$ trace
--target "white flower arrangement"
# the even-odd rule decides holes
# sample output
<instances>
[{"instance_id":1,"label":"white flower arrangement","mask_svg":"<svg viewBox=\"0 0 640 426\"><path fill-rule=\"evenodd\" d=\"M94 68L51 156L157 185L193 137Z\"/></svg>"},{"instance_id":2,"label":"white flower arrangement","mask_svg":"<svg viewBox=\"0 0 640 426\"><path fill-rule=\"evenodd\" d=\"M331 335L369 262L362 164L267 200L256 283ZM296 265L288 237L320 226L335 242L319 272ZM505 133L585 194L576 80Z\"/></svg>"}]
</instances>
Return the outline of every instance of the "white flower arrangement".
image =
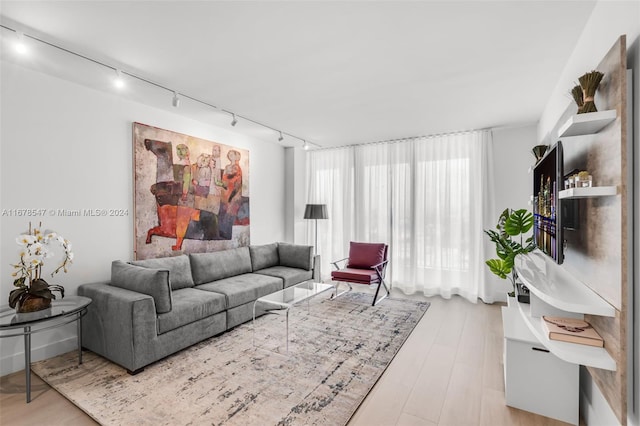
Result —
<instances>
[{"instance_id":1,"label":"white flower arrangement","mask_svg":"<svg viewBox=\"0 0 640 426\"><path fill-rule=\"evenodd\" d=\"M31 294L50 299L56 299L51 291L59 291L64 298L64 290L62 286L56 285L48 285L42 278L42 270L45 260L54 256L51 246L55 243L59 244L65 253L62 261L51 274L52 277L61 270L66 273L74 257L71 242L55 232L48 230L41 232L41 224L37 227L32 228L30 223L28 232L20 235L16 239L17 244L20 245L19 254L19 262L12 265L15 270L11 275L15 278L14 285L17 289L12 291L9 298L9 303L13 308L24 294Z\"/></svg>"}]
</instances>

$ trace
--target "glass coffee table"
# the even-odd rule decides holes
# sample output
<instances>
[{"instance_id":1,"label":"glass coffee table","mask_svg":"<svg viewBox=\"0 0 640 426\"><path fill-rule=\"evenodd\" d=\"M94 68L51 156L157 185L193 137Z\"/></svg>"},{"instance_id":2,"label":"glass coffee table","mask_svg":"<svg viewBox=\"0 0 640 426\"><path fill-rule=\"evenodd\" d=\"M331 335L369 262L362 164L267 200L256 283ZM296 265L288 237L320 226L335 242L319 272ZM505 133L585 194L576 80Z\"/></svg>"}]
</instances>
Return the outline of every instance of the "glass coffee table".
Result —
<instances>
[{"instance_id":1,"label":"glass coffee table","mask_svg":"<svg viewBox=\"0 0 640 426\"><path fill-rule=\"evenodd\" d=\"M30 313L16 313L15 309L5 305L0 307L0 338L24 336L26 388L26 403L31 402L31 335L36 333L68 324L77 321L78 347L79 364L82 364L81 318L86 314L88 305L92 302L90 298L78 296L68 296L63 299L53 300L50 308Z\"/></svg>"},{"instance_id":2,"label":"glass coffee table","mask_svg":"<svg viewBox=\"0 0 640 426\"><path fill-rule=\"evenodd\" d=\"M253 308L253 344L255 347L255 331L256 309L264 309L266 314L276 314L280 311L285 311L286 315L286 351L288 354L289 346L289 311L293 306L302 302L307 301L307 307L310 299L324 292L335 289L335 285L309 281L301 283L262 297L257 299L254 303Z\"/></svg>"}]
</instances>

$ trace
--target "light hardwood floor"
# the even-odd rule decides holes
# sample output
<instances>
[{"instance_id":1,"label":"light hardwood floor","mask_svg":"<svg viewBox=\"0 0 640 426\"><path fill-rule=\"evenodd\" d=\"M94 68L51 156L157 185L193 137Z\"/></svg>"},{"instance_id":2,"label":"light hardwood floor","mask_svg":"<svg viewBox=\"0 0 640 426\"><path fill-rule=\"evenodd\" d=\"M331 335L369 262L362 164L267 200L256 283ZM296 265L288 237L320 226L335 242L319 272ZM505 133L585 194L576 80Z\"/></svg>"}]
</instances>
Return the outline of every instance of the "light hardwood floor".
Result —
<instances>
[{"instance_id":1,"label":"light hardwood floor","mask_svg":"<svg viewBox=\"0 0 640 426\"><path fill-rule=\"evenodd\" d=\"M448 425L462 426L471 425L563 425L564 423L505 406L502 366L503 341L500 305L473 304L459 297L446 300L439 297L426 298L432 305L391 364L350 421L348 426L397 425L417 426ZM0 425L96 425L93 420L34 375L32 381L32 402L26 405L24 391L24 371L0 377Z\"/></svg>"}]
</instances>

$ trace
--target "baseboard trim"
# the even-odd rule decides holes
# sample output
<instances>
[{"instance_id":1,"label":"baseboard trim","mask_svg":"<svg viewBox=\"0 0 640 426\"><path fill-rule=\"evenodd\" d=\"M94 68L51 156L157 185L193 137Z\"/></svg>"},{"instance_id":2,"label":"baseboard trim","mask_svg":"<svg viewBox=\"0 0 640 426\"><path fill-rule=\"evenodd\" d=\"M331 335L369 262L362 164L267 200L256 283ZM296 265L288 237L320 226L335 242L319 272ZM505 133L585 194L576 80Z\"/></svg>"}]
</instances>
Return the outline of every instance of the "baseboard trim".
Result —
<instances>
[{"instance_id":1,"label":"baseboard trim","mask_svg":"<svg viewBox=\"0 0 640 426\"><path fill-rule=\"evenodd\" d=\"M70 336L62 340L45 344L35 347L32 346L31 355L31 361L34 362L50 358L77 349L78 342L76 336ZM23 345L20 352L5 356L0 359L0 377L25 369L24 349ZM32 345L34 339L32 339Z\"/></svg>"}]
</instances>

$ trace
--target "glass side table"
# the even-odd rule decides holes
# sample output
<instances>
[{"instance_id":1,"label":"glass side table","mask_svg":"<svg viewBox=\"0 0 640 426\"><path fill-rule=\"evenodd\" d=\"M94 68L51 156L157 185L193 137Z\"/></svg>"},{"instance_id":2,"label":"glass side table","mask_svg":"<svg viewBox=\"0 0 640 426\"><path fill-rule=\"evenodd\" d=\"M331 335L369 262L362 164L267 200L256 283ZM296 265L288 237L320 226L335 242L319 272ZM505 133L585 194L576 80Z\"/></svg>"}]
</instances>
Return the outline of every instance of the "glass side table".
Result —
<instances>
[{"instance_id":1,"label":"glass side table","mask_svg":"<svg viewBox=\"0 0 640 426\"><path fill-rule=\"evenodd\" d=\"M73 322L77 322L79 364L82 364L81 318L87 313L87 307L91 302L90 298L78 296L68 296L63 299L53 300L50 308L32 313L18 313L7 305L0 306L0 338L20 336L24 336L25 369L26 385L26 401L28 404L31 400L31 335L46 330L62 326Z\"/></svg>"}]
</instances>

